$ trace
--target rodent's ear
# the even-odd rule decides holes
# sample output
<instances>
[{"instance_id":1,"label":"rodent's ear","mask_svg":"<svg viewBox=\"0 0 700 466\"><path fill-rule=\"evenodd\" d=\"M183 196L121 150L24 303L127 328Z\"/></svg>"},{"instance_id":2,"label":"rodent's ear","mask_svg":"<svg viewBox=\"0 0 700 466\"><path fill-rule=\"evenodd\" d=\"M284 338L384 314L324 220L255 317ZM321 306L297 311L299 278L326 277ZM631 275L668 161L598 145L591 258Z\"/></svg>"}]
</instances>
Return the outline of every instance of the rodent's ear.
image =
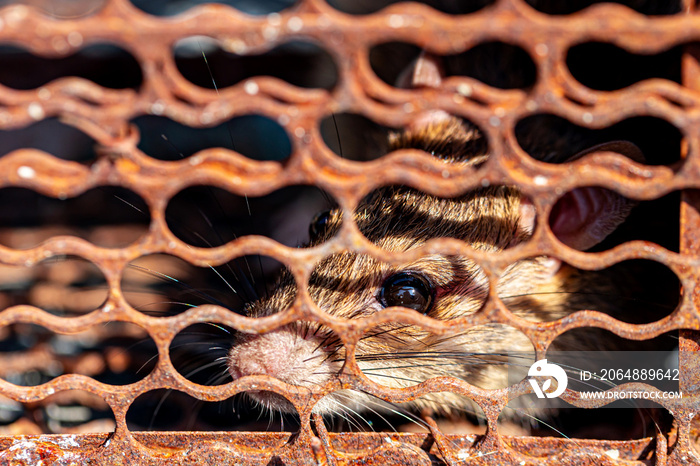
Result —
<instances>
[{"instance_id":1,"label":"rodent's ear","mask_svg":"<svg viewBox=\"0 0 700 466\"><path fill-rule=\"evenodd\" d=\"M612 191L598 187L586 187L572 190L561 197L553 207L549 220L550 227L555 236L566 245L579 250L586 250L598 244L622 224L637 203ZM634 144L628 141L613 141L594 146L578 153L566 161L575 160L593 152L602 151L609 151L622 154L637 162L644 162L643 152Z\"/></svg>"},{"instance_id":2,"label":"rodent's ear","mask_svg":"<svg viewBox=\"0 0 700 466\"><path fill-rule=\"evenodd\" d=\"M424 87L435 88L440 86L445 75L443 65L440 58L423 50L420 55L400 74L397 80L396 86L400 88L411 89ZM433 124L437 124L442 123L450 119L450 115L442 110L428 110L417 115L408 127L414 130L427 127Z\"/></svg>"},{"instance_id":3,"label":"rodent's ear","mask_svg":"<svg viewBox=\"0 0 700 466\"><path fill-rule=\"evenodd\" d=\"M396 86L400 88L410 89L422 87L439 87L444 76L444 69L439 57L433 55L424 51L398 76Z\"/></svg>"},{"instance_id":4,"label":"rodent's ear","mask_svg":"<svg viewBox=\"0 0 700 466\"><path fill-rule=\"evenodd\" d=\"M596 145L579 152L568 159L564 162L570 162L578 159L586 155L594 152L607 151L622 154L636 162L643 163L646 161L642 150L632 142L624 140L617 140Z\"/></svg>"},{"instance_id":5,"label":"rodent's ear","mask_svg":"<svg viewBox=\"0 0 700 466\"><path fill-rule=\"evenodd\" d=\"M637 203L620 195L613 191L598 187L585 187L575 189L563 195L552 208L549 220L550 227L555 236L566 245L579 250L586 250L598 244L622 224Z\"/></svg>"}]
</instances>

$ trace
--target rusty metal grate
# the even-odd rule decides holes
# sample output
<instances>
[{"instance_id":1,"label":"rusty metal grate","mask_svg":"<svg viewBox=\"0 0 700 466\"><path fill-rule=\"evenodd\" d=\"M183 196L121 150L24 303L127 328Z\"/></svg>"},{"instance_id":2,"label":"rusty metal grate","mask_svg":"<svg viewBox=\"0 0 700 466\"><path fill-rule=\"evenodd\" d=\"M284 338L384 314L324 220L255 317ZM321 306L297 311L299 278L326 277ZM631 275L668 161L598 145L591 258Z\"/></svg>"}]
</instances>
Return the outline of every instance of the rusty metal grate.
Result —
<instances>
[{"instance_id":1,"label":"rusty metal grate","mask_svg":"<svg viewBox=\"0 0 700 466\"><path fill-rule=\"evenodd\" d=\"M115 416L114 434L2 437L2 464L27 464L39 461L56 464L185 464L197 461L222 464L363 464L383 461L398 464L458 463L466 459L486 464L617 464L649 464L676 464L697 461L691 420L698 411L695 353L700 325L697 307L698 253L700 167L698 64L693 42L700 40L700 20L689 0L683 13L647 17L619 5L600 5L570 16L546 15L517 0L502 0L468 15L451 16L419 4L395 4L369 16L347 16L320 0L305 0L277 14L252 18L223 5L195 7L182 16L164 19L143 13L126 0L108 0L79 18L57 20L32 7L16 4L0 9L0 42L21 45L40 57L65 56L96 41L116 44L135 57L143 77L137 89L110 89L76 77L63 78L26 91L0 86L0 129L15 129L55 116L97 141L101 154L90 166L59 159L36 149L19 149L0 158L1 187L23 187L58 199L73 198L95 187L113 185L129 189L145 200L152 219L145 235L127 247L101 247L75 237L56 236L30 249L0 248L0 263L27 268L55 255L78 256L100 268L110 291L101 307L74 317L59 317L30 306L10 306L0 312L0 327L31 322L58 334L78 333L115 320L138 325L156 345L159 357L153 370L139 381L123 385L104 384L88 376L68 374L36 387L22 387L0 379L0 395L29 404L63 391L80 389L104 400ZM635 441L573 440L499 436L497 418L509 399L530 392L526 382L495 391L481 390L461 380L433 380L399 392L372 383L362 375L351 350L367 330L390 320L416 324L438 335L454 326L493 322L508 323L533 340L540 355L556 336L574 327L594 326L637 341L680 330L683 401L665 400L660 404L674 415L675 429ZM477 260L494 286L502 268L520 259L547 254L584 269L605 267L630 258L660 261L677 275L683 288L681 303L668 317L650 324L632 325L586 310L558 322L536 323L513 316L494 293L478 315L448 323L389 309L362 320L347 321L322 314L305 290L313 265L330 254L349 249L397 264L431 252L458 254ZM436 195L455 196L486 183L514 185L534 201L540 219L534 235L527 244L494 256L449 239L434 240L422 248L394 257L365 240L351 221L332 240L312 249L289 248L264 237L243 237L214 249L192 248L170 232L164 211L170 198L188 186L211 185L241 196L261 196L288 185L317 185L336 199L348 218L362 197L383 184L407 185ZM194 383L177 373L169 357L169 345L178 332L194 323L213 322L245 331L262 333L300 319L321 322L340 335L350 355L339 379L311 391L261 376L209 388ZM216 306L204 305L167 319L145 315L128 305L121 288L121 277L130 261L154 253L170 253L198 266L217 265L246 254L263 254L280 261L293 272L299 290L293 307L262 319L248 319ZM595 254L573 251L556 240L545 221L560 192L593 184L635 199L653 199L682 190L680 254L650 243L636 242ZM476 123L491 141L491 158L479 169L446 165L419 151L404 150L365 164L348 161L333 155L320 138L319 123L327 115L353 111L385 127L404 127L419 111L436 107ZM513 131L516 122L535 113L552 113L583 127L602 128L633 116L652 116L667 121L682 133L685 148L680 163L643 166L614 153L599 153L567 165L552 165L534 161L517 146ZM468 396L482 408L489 426L485 436L446 436L434 428L432 434L327 433L321 422L313 422L312 405L330 391L353 386L397 402L444 389ZM174 389L206 401L226 400L238 392L262 388L285 395L294 404L302 423L298 433L131 433L126 422L127 409L138 396L156 389ZM370 68L369 47L391 41L408 42L442 55L456 54L493 39L520 47L534 60L538 79L529 90L498 90L466 77L448 79L439 89L400 90L381 82ZM293 39L305 38L318 44L334 59L339 78L331 90L299 88L274 78L254 77L218 91L199 88L181 77L171 51L178 39L207 35L237 54L257 53ZM190 127L212 126L251 112L277 120L291 140L292 154L286 162L254 161L225 148L208 149L179 162L158 161L138 149L139 135L128 122L139 115L163 115ZM646 80L614 92L593 91L577 82L564 65L568 49L583 41L609 43L636 54L652 54L683 45L683 86L667 80ZM581 407L595 405L568 394L567 401Z\"/></svg>"}]
</instances>

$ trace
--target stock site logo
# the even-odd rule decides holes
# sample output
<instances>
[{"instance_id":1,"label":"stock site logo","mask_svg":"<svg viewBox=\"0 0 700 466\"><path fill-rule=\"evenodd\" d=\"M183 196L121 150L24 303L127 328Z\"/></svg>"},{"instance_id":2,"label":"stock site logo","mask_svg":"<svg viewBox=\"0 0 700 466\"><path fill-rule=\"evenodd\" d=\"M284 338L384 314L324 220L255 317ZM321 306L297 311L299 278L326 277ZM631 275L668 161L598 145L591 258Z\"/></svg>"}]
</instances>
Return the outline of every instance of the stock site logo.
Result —
<instances>
[{"instance_id":1,"label":"stock site logo","mask_svg":"<svg viewBox=\"0 0 700 466\"><path fill-rule=\"evenodd\" d=\"M547 363L547 359L542 359L534 363L528 371L529 381L534 391L538 398L555 398L561 395L566 389L568 382L568 378L564 370L556 364L551 364ZM551 392L547 392L552 383L552 377L557 383L557 388ZM548 377L540 387L537 380L533 377Z\"/></svg>"}]
</instances>

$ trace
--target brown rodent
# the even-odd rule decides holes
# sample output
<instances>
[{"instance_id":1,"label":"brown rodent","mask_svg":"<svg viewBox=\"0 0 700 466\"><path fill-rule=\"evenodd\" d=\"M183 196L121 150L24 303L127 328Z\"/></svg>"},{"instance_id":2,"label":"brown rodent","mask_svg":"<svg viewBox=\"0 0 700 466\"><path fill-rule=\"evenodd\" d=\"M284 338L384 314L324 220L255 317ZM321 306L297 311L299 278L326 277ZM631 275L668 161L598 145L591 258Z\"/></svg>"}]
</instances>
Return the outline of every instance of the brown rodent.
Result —
<instances>
[{"instance_id":1,"label":"brown rodent","mask_svg":"<svg viewBox=\"0 0 700 466\"><path fill-rule=\"evenodd\" d=\"M440 320L453 319L477 312L488 294L488 282L476 263L463 257L432 254L399 268L381 262L365 255L346 252L329 256L317 265L309 280L309 294L323 311L342 318L363 317L389 306L402 305ZM536 217L532 205L512 186L489 186L452 199L433 197L410 188L389 186L376 190L358 206L354 218L361 232L375 244L388 251L403 251L415 248L436 237L459 238L477 249L496 252L518 244L530 238ZM432 377L451 375L486 389L507 386L507 370L501 365L473 364L474 356L487 362L509 351L532 351L532 344L522 333L502 324L481 325L448 337L434 335L416 326L386 324L359 340L355 355L361 369L370 379L389 387L406 387ZM498 294L514 314L541 321L553 320L581 309L595 309L625 320L611 295L615 292L616 278L602 279L574 269L553 258L541 256L514 263L500 279ZM234 380L247 375L270 375L291 384L305 386L324 383L340 371L345 353L337 338L326 328L299 322L262 335L241 334L228 355L228 368ZM563 196L549 221L553 232L565 243L582 251L599 243L624 221L635 203L609 191L593 187L578 189ZM451 163L479 164L489 155L486 141L478 130L441 112L430 112L418 118L406 131L391 136L391 148L418 147ZM288 307L294 299L296 286L290 273L284 273L272 295L250 305L246 312L253 317L270 315ZM377 409L377 401L362 393L345 391L329 395L315 406L315 412L324 413ZM414 409L443 413L472 409L471 401L455 394L441 393L425 396L411 403ZM411 86L433 86L440 83L440 66L433 58L423 55L402 79ZM339 210L332 210L312 225L311 245L317 245L335 235L341 221ZM589 339L563 339L552 346L556 349L591 350L606 346L599 334ZM283 397L268 393L254 393L253 398L273 410L292 411L292 407ZM617 141L610 146L638 159L638 150L631 144Z\"/></svg>"}]
</instances>

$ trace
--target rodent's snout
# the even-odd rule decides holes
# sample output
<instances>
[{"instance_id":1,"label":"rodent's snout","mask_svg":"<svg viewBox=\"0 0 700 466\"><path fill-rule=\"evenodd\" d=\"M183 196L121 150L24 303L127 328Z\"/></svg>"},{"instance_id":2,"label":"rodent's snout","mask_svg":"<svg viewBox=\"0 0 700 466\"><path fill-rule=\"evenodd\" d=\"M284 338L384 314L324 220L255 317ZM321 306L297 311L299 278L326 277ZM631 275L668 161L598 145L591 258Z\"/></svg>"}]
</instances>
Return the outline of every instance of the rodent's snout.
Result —
<instances>
[{"instance_id":1,"label":"rodent's snout","mask_svg":"<svg viewBox=\"0 0 700 466\"><path fill-rule=\"evenodd\" d=\"M249 336L230 350L228 360L228 370L234 380L249 375L268 375L290 384L304 386L322 383L328 379L328 374L332 373L330 367L322 367L333 364L326 360L326 355L320 347L317 337L305 338L297 331L289 327L285 327L265 334Z\"/></svg>"}]
</instances>

